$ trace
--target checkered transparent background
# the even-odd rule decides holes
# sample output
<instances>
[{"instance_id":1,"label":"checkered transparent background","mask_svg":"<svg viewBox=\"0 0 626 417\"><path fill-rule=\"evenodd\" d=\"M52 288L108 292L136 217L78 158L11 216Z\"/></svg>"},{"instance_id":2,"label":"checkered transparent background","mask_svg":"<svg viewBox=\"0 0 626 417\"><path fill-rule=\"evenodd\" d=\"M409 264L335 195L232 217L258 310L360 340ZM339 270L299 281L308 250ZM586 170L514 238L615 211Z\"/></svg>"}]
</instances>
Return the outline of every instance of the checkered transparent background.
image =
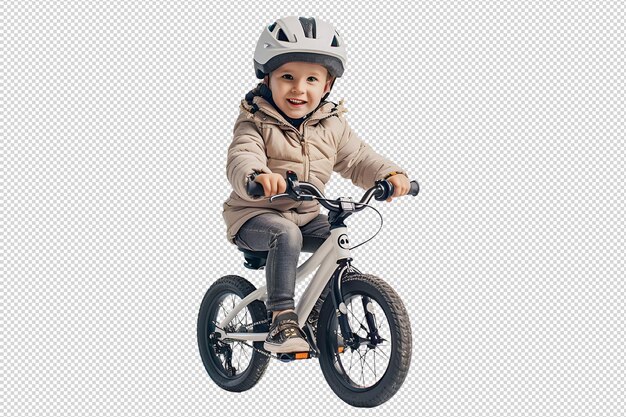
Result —
<instances>
[{"instance_id":1,"label":"checkered transparent background","mask_svg":"<svg viewBox=\"0 0 626 417\"><path fill-rule=\"evenodd\" d=\"M230 414L254 415L508 415L616 416L625 414L625 197L625 7L623 2L327 2L271 2L19 2L7 2L2 9L2 416L170 415L199 416ZM334 23L348 44L349 61L344 78L337 81L330 99L345 98L351 125L373 148L402 166L423 185L420 196L377 205L386 222L377 239L354 251L356 267L383 277L401 294L410 315L414 342L411 371L396 397L374 410L355 409L338 400L326 383L316 361L271 365L257 386L241 395L220 390L205 373L196 347L196 315L205 290L221 275L239 273L261 286L264 273L244 270L240 253L226 241L220 206L230 192L225 176L225 158L239 101L256 83L251 59L258 34L273 18L290 15L318 16ZM366 212L349 220L352 242L363 241L378 229L378 216ZM336 175L326 188L329 196L360 196L363 191Z\"/></svg>"}]
</instances>

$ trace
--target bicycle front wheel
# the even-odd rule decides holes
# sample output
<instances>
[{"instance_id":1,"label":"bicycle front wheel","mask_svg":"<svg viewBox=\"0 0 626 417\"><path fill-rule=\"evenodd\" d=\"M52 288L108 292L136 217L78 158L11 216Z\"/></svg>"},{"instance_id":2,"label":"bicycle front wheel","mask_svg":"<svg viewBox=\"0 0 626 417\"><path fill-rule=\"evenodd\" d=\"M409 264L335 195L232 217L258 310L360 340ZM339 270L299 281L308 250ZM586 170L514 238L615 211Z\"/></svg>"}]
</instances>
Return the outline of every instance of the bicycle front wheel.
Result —
<instances>
[{"instance_id":1,"label":"bicycle front wheel","mask_svg":"<svg viewBox=\"0 0 626 417\"><path fill-rule=\"evenodd\" d=\"M324 376L332 390L346 403L359 407L372 407L382 404L393 396L401 386L407 376L410 365L412 344L411 330L407 312L399 296L386 282L376 276L365 274L351 274L342 279L343 300L346 307L352 335L352 342L343 340L334 308L332 297L327 297L322 307L318 324L317 341L320 352L319 360Z\"/></svg>"}]
</instances>

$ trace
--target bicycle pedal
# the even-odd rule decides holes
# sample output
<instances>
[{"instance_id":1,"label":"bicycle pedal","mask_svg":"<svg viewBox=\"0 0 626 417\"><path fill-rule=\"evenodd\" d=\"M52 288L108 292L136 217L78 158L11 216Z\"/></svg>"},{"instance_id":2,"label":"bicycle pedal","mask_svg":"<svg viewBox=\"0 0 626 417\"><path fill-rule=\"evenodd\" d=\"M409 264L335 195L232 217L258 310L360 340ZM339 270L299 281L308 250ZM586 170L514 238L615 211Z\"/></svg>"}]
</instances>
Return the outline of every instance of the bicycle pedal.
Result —
<instances>
[{"instance_id":1,"label":"bicycle pedal","mask_svg":"<svg viewBox=\"0 0 626 417\"><path fill-rule=\"evenodd\" d=\"M277 353L276 356L280 361L286 362L290 362L296 360L309 359L315 356L316 356L314 352L294 352L292 353Z\"/></svg>"}]
</instances>

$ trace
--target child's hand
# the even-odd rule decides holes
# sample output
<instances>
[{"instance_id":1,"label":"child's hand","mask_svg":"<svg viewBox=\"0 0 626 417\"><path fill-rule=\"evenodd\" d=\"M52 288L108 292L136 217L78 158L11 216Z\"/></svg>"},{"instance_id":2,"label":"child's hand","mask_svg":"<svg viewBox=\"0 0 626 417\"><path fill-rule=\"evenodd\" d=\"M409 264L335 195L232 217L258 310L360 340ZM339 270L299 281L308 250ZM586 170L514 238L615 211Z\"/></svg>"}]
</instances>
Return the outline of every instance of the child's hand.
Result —
<instances>
[{"instance_id":1,"label":"child's hand","mask_svg":"<svg viewBox=\"0 0 626 417\"><path fill-rule=\"evenodd\" d=\"M409 179L405 175L401 174L397 174L390 177L386 180L391 183L394 187L394 191L393 195L386 200L387 202L391 202L393 198L401 196L408 194L411 185Z\"/></svg>"},{"instance_id":2,"label":"child's hand","mask_svg":"<svg viewBox=\"0 0 626 417\"><path fill-rule=\"evenodd\" d=\"M262 185L265 193L265 197L269 197L278 194L286 192L286 183L283 177L278 174L272 173L270 174L261 174L257 176L254 181Z\"/></svg>"}]
</instances>

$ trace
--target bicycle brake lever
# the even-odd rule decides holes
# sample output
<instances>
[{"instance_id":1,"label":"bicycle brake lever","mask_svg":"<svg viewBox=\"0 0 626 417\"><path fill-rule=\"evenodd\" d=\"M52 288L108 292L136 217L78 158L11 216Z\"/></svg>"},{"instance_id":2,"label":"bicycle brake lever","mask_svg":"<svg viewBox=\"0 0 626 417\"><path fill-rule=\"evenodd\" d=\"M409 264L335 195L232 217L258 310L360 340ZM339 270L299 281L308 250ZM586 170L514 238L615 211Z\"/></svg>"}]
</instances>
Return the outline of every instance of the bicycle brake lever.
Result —
<instances>
[{"instance_id":1,"label":"bicycle brake lever","mask_svg":"<svg viewBox=\"0 0 626 417\"><path fill-rule=\"evenodd\" d=\"M283 194L278 194L270 197L269 201L272 202L277 199L281 198L290 197L290 195L286 193L281 193Z\"/></svg>"},{"instance_id":2,"label":"bicycle brake lever","mask_svg":"<svg viewBox=\"0 0 626 417\"><path fill-rule=\"evenodd\" d=\"M281 193L283 194L278 194L270 197L269 201L272 202L276 199L283 198L287 197L296 201L312 201L315 197L309 194L299 194L298 193L297 198L294 199L291 194L285 193Z\"/></svg>"}]
</instances>

